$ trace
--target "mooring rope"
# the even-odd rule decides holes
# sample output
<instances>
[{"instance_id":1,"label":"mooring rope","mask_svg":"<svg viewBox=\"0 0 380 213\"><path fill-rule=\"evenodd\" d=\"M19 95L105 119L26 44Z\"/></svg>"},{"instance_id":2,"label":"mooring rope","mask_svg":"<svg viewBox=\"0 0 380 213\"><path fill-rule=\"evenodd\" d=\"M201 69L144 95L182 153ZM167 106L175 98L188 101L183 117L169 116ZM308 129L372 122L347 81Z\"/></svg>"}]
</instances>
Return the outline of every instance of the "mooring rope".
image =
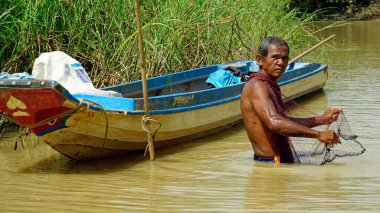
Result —
<instances>
[{"instance_id":1,"label":"mooring rope","mask_svg":"<svg viewBox=\"0 0 380 213\"><path fill-rule=\"evenodd\" d=\"M106 122L106 126L104 138L102 146L103 149L105 144L105 143L107 139L108 133L109 122L107 114L104 108L99 104L95 102L87 100L83 100L85 101L93 104L94 105L98 106L99 107L101 112L104 114ZM88 105L90 104L87 104L87 108L88 110L90 106Z\"/></svg>"},{"instance_id":2,"label":"mooring rope","mask_svg":"<svg viewBox=\"0 0 380 213\"><path fill-rule=\"evenodd\" d=\"M152 138L154 143L154 139L157 132L160 128L161 127L161 123L158 121L153 119L149 116L144 115L142 118L142 122L141 122L143 130L147 132ZM157 128L153 130L149 127L151 127L151 125L148 125L152 122L158 124L158 126ZM144 155L145 157L147 153L149 148L149 143L148 143L145 150Z\"/></svg>"},{"instance_id":3,"label":"mooring rope","mask_svg":"<svg viewBox=\"0 0 380 213\"><path fill-rule=\"evenodd\" d=\"M26 148L24 146L25 140L28 135L30 135L31 131L29 128L26 128L22 129L20 133L14 140L15 143L14 150L17 150L17 145L19 140L20 142L20 143L22 147L22 148Z\"/></svg>"}]
</instances>

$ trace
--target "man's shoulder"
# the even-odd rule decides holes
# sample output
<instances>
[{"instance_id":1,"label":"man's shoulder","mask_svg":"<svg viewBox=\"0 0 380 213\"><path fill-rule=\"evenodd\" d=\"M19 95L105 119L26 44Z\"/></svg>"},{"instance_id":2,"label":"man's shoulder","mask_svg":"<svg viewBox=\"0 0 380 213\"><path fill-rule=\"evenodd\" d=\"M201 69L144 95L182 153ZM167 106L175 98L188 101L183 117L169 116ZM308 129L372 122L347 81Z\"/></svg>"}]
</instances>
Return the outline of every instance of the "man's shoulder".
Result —
<instances>
[{"instance_id":1,"label":"man's shoulder","mask_svg":"<svg viewBox=\"0 0 380 213\"><path fill-rule=\"evenodd\" d=\"M269 90L265 83L262 81L258 79L252 79L247 82L242 92L242 99L247 99L245 98L254 99L260 97L265 97L269 96Z\"/></svg>"},{"instance_id":2,"label":"man's shoulder","mask_svg":"<svg viewBox=\"0 0 380 213\"><path fill-rule=\"evenodd\" d=\"M267 88L264 82L258 79L253 78L251 79L246 83L246 87L247 87L255 89L256 87L263 88L261 87Z\"/></svg>"}]
</instances>

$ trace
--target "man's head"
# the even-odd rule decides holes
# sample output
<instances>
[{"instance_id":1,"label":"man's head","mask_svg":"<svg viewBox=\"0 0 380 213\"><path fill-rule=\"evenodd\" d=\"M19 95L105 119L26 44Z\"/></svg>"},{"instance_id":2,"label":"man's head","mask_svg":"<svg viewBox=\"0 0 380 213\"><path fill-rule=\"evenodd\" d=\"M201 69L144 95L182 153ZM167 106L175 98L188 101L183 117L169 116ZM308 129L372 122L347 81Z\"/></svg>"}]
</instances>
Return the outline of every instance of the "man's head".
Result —
<instances>
[{"instance_id":1,"label":"man's head","mask_svg":"<svg viewBox=\"0 0 380 213\"><path fill-rule=\"evenodd\" d=\"M261 71L263 71L275 80L281 76L285 70L288 64L289 54L289 47L287 43L282 39L272 36L274 37L268 37L263 39L260 44L257 52L256 59L259 66Z\"/></svg>"}]
</instances>

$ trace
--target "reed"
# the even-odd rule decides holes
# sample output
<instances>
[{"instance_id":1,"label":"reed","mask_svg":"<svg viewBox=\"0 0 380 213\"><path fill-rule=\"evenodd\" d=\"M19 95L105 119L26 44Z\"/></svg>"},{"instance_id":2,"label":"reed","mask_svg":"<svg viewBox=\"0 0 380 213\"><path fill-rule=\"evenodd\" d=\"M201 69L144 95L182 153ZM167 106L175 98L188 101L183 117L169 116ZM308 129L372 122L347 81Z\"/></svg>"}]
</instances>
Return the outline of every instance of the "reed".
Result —
<instances>
[{"instance_id":1,"label":"reed","mask_svg":"<svg viewBox=\"0 0 380 213\"><path fill-rule=\"evenodd\" d=\"M275 35L286 39L291 46L293 57L319 41L307 26L313 19L313 15L303 15L288 7L291 0L244 0L228 1L178 0L174 1L156 0L146 0L141 2L144 41L147 61L147 70L150 76L155 76L206 65L242 59L249 59L254 58L256 47L261 39L266 36ZM140 71L133 0L61 0L57 1L41 0L2 0L0 4L0 69L8 72L31 71L35 58L43 52L58 50L65 52L82 63L97 87L135 80L140 78Z\"/></svg>"}]
</instances>

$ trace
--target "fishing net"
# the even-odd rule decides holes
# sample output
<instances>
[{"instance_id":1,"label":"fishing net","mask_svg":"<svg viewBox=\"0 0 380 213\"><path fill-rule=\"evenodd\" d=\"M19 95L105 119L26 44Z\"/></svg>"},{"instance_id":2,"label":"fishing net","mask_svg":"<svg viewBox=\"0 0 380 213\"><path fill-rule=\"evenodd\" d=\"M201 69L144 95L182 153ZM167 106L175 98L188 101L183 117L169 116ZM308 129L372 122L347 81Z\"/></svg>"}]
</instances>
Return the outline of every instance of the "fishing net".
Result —
<instances>
[{"instance_id":1,"label":"fishing net","mask_svg":"<svg viewBox=\"0 0 380 213\"><path fill-rule=\"evenodd\" d=\"M334 130L339 136L339 144L327 144L320 142L316 139L297 137L292 137L290 138L293 148L296 162L310 164L318 164L322 165L332 161L338 157L355 156L362 155L365 151L364 146L357 140L358 136L354 134L345 115L344 116L343 110L339 115L338 119L329 125L322 125L312 128L320 131L329 130ZM312 117L318 115L303 107L292 100L285 101L285 112L288 117Z\"/></svg>"}]
</instances>

